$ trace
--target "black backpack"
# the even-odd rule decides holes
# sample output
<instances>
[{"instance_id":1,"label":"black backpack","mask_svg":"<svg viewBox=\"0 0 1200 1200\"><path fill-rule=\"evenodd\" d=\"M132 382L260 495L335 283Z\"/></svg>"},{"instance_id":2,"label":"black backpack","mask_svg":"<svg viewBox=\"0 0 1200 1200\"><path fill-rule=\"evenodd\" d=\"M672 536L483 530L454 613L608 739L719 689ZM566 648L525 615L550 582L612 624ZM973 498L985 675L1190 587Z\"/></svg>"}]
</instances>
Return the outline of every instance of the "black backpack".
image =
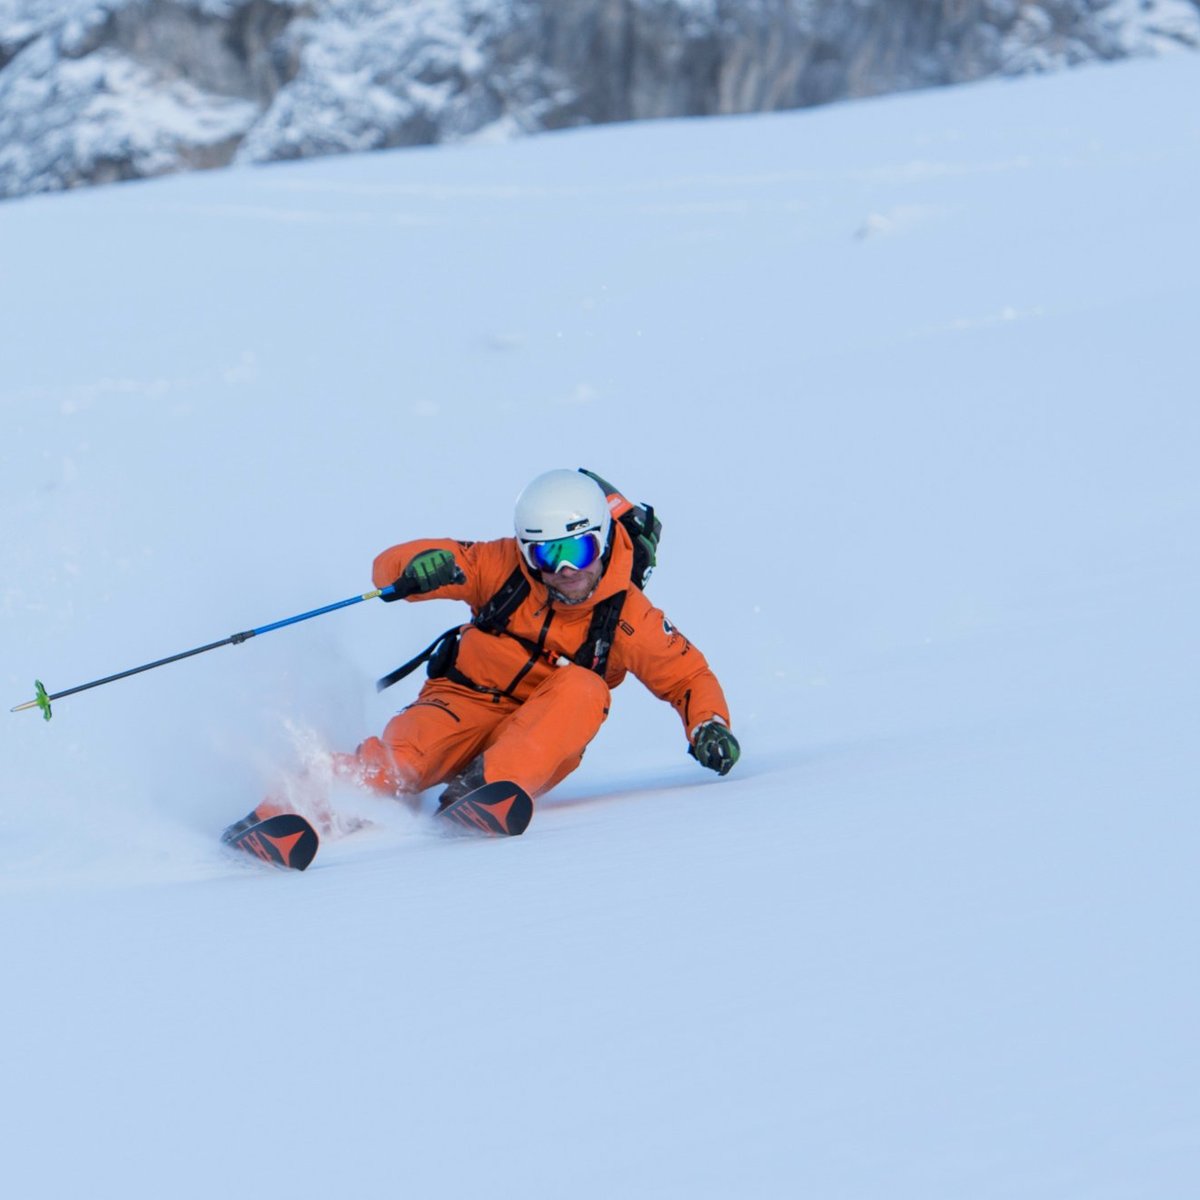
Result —
<instances>
[{"instance_id":1,"label":"black backpack","mask_svg":"<svg viewBox=\"0 0 1200 1200\"><path fill-rule=\"evenodd\" d=\"M653 507L647 504L633 505L612 485L595 473L584 468L579 468L580 472L593 479L602 489L608 498L617 521L624 526L633 543L634 561L631 577L633 583L641 590L645 590L645 585L657 563L656 553L662 527ZM617 515L616 509L623 510Z\"/></svg>"}]
</instances>

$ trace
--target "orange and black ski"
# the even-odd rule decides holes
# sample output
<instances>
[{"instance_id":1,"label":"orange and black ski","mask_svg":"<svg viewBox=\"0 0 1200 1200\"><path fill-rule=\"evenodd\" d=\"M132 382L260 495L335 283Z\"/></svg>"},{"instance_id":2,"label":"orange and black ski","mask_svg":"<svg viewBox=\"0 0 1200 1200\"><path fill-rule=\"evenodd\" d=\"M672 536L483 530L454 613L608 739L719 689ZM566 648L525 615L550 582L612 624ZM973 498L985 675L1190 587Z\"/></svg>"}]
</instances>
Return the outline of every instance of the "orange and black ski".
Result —
<instances>
[{"instance_id":1,"label":"orange and black ski","mask_svg":"<svg viewBox=\"0 0 1200 1200\"><path fill-rule=\"evenodd\" d=\"M227 829L221 839L225 844L254 856L271 865L303 871L309 866L317 852L319 841L316 831L306 819L296 814L282 814L259 821L242 821Z\"/></svg>"},{"instance_id":2,"label":"orange and black ski","mask_svg":"<svg viewBox=\"0 0 1200 1200\"><path fill-rule=\"evenodd\" d=\"M466 794L439 810L438 817L463 831L493 836L516 836L524 833L530 823L533 813L533 803L529 795L519 786L510 782L500 781L487 784Z\"/></svg>"}]
</instances>

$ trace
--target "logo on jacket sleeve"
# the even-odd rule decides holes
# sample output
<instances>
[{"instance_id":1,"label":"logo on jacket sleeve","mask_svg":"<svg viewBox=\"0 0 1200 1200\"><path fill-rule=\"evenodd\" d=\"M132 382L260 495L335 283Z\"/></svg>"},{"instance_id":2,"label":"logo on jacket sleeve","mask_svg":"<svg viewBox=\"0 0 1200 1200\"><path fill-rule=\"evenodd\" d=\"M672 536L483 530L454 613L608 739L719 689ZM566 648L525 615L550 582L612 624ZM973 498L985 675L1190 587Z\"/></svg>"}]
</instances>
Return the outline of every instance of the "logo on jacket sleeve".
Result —
<instances>
[{"instance_id":1,"label":"logo on jacket sleeve","mask_svg":"<svg viewBox=\"0 0 1200 1200\"><path fill-rule=\"evenodd\" d=\"M691 649L691 644L669 620L664 616L662 622L663 631L667 638L667 649L674 649L681 640L683 644L682 649L678 652L682 656L688 654Z\"/></svg>"}]
</instances>

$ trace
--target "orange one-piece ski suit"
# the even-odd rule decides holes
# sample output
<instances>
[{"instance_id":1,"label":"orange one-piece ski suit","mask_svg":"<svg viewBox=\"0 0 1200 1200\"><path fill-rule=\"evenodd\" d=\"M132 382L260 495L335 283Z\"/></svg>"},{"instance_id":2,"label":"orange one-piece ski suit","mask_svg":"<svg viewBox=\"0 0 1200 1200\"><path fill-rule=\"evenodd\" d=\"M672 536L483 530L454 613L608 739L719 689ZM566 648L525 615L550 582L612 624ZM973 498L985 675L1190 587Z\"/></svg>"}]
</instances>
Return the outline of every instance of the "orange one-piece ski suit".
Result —
<instances>
[{"instance_id":1,"label":"orange one-piece ski suit","mask_svg":"<svg viewBox=\"0 0 1200 1200\"><path fill-rule=\"evenodd\" d=\"M714 717L729 725L728 709L720 684L700 651L676 629L631 581L634 548L625 529L615 521L609 560L595 590L585 602L562 604L525 564L514 537L475 543L445 539L417 540L391 547L375 559L373 581L381 589L395 582L417 555L437 548L451 552L466 579L406 598L464 600L476 616L519 567L530 583L529 592L499 633L468 624L461 629L454 678L430 678L416 700L390 720L380 738L368 738L353 755L353 768L370 787L393 794L417 792L449 780L481 754L484 779L514 781L533 796L545 793L575 769L609 712L610 691L631 671L651 692L677 709L688 735ZM571 661L587 639L594 607L622 590L625 594L603 676Z\"/></svg>"}]
</instances>

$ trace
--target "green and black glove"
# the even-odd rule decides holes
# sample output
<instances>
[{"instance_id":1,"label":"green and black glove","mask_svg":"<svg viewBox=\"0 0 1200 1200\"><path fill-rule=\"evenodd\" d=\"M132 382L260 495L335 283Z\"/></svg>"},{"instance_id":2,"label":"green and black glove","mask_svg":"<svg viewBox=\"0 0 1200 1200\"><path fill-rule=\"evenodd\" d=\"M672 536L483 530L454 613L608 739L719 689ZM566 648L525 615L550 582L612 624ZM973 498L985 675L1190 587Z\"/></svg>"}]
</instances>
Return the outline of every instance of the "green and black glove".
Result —
<instances>
[{"instance_id":1,"label":"green and black glove","mask_svg":"<svg viewBox=\"0 0 1200 1200\"><path fill-rule=\"evenodd\" d=\"M383 597L387 602L419 593L428 593L448 585L464 583L466 578L451 552L443 549L432 549L417 555L406 567L393 586L395 590L391 595Z\"/></svg>"},{"instance_id":2,"label":"green and black glove","mask_svg":"<svg viewBox=\"0 0 1200 1200\"><path fill-rule=\"evenodd\" d=\"M712 719L697 727L688 752L702 765L723 776L728 773L740 757L740 747L731 730L720 721Z\"/></svg>"}]
</instances>

